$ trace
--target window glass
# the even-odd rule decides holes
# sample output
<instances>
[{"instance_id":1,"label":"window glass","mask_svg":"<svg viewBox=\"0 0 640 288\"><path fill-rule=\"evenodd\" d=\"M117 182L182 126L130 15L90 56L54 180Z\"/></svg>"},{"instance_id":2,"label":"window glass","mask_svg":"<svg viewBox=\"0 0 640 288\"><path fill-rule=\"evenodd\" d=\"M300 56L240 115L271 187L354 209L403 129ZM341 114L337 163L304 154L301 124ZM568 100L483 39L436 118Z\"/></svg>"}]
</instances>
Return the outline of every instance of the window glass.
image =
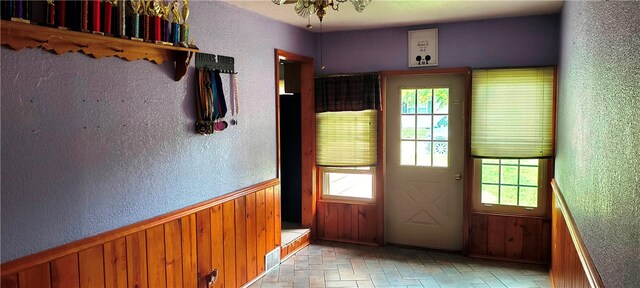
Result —
<instances>
[{"instance_id":1,"label":"window glass","mask_svg":"<svg viewBox=\"0 0 640 288\"><path fill-rule=\"evenodd\" d=\"M535 159L482 159L481 172L481 203L490 204L530 207L538 207L539 160Z\"/></svg>"},{"instance_id":2,"label":"window glass","mask_svg":"<svg viewBox=\"0 0 640 288\"><path fill-rule=\"evenodd\" d=\"M328 198L348 198L373 199L374 175L374 171L373 167L326 167L322 169L323 177L323 197Z\"/></svg>"},{"instance_id":3,"label":"window glass","mask_svg":"<svg viewBox=\"0 0 640 288\"><path fill-rule=\"evenodd\" d=\"M401 144L401 165L405 165L414 166L416 162L416 156L415 149L416 149L414 141L402 141Z\"/></svg>"},{"instance_id":4,"label":"window glass","mask_svg":"<svg viewBox=\"0 0 640 288\"><path fill-rule=\"evenodd\" d=\"M426 141L420 141L416 143L417 151L416 149L417 154L416 165L419 166L431 166L431 155L432 147L431 149L432 142Z\"/></svg>"},{"instance_id":5,"label":"window glass","mask_svg":"<svg viewBox=\"0 0 640 288\"><path fill-rule=\"evenodd\" d=\"M448 167L448 144L449 124L448 120L449 104L449 88L425 88L421 89L401 89L401 129L399 141L401 139L400 165L409 166Z\"/></svg>"}]
</instances>

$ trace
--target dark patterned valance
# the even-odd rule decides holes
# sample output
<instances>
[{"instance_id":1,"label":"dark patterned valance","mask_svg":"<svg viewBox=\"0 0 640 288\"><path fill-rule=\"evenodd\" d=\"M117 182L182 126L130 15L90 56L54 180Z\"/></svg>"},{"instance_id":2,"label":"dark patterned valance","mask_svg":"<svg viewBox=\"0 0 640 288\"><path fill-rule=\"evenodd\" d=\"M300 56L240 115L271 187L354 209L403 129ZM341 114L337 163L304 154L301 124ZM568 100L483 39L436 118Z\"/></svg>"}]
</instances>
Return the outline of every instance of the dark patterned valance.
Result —
<instances>
[{"instance_id":1,"label":"dark patterned valance","mask_svg":"<svg viewBox=\"0 0 640 288\"><path fill-rule=\"evenodd\" d=\"M380 110L380 87L379 74L370 74L346 75L319 77L315 79L315 109L316 113L326 112L376 110Z\"/></svg>"}]
</instances>

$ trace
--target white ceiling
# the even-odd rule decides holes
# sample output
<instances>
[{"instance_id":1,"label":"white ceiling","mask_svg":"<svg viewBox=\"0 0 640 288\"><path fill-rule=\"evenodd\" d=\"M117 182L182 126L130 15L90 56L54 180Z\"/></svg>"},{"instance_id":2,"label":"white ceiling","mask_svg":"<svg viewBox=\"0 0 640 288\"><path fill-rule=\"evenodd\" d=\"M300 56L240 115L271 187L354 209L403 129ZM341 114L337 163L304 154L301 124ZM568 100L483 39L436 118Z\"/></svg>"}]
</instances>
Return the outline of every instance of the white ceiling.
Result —
<instances>
[{"instance_id":1,"label":"white ceiling","mask_svg":"<svg viewBox=\"0 0 640 288\"><path fill-rule=\"evenodd\" d=\"M563 0L504 0L500 1L478 0L373 0L362 13L358 13L350 2L341 3L339 11L329 10L323 21L323 32L369 29L388 27L395 27L486 19L538 15L559 13L563 4ZM234 5L298 27L306 27L307 19L300 18L294 10L295 4L277 6L269 0L224 0ZM318 19L314 14L311 19L311 23L314 27L311 31L320 32Z\"/></svg>"}]
</instances>

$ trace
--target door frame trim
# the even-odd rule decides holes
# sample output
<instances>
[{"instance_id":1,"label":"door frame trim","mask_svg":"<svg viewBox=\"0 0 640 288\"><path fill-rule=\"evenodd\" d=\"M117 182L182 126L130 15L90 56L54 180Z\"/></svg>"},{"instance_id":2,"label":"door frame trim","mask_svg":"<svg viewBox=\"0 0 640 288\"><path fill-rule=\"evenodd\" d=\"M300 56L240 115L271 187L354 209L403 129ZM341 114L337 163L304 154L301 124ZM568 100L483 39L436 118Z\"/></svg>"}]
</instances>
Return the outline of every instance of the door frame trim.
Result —
<instances>
[{"instance_id":1,"label":"door frame trim","mask_svg":"<svg viewBox=\"0 0 640 288\"><path fill-rule=\"evenodd\" d=\"M293 53L275 48L274 54L275 72L275 79L276 123L277 177L281 178L280 108L279 79L280 71L279 58L300 62L301 93L301 154L301 173L302 177L301 181L302 195L302 226L311 229L311 240L315 239L316 217L316 187L315 138L315 124L314 81L315 73L314 58Z\"/></svg>"},{"instance_id":2,"label":"door frame trim","mask_svg":"<svg viewBox=\"0 0 640 288\"><path fill-rule=\"evenodd\" d=\"M471 124L470 120L471 104L471 76L472 71L470 67L459 67L455 68L442 68L422 70L400 70L380 71L381 81L381 93L382 97L381 102L384 104L386 100L386 84L387 78L395 76L420 76L449 75L462 75L465 77L464 81L465 89L463 99L463 149L464 153L463 160L463 238L463 255L467 256L469 249L469 220L471 209L471 204L472 174L472 160L470 156ZM386 137L381 137L385 139L382 141L383 149L386 148ZM383 152L382 158L384 164L386 161L386 153ZM382 218L379 223L384 223L384 216L381 212ZM385 205L380 205L383 211ZM382 185L384 185L384 180L382 180ZM383 175L386 174L382 171Z\"/></svg>"}]
</instances>

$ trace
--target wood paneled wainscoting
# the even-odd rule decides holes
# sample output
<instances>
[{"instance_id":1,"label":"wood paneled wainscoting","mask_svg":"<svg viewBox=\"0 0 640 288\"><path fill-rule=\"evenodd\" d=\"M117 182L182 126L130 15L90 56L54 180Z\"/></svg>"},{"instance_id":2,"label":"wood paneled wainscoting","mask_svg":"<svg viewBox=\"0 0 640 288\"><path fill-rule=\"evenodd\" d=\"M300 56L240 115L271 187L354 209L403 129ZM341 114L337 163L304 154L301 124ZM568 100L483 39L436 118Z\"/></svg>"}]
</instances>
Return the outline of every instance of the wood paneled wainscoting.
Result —
<instances>
[{"instance_id":1,"label":"wood paneled wainscoting","mask_svg":"<svg viewBox=\"0 0 640 288\"><path fill-rule=\"evenodd\" d=\"M541 217L500 215L494 214L471 212L470 223L470 239L469 256L476 257L498 259L547 264L549 261L550 250L551 224L549 220Z\"/></svg>"},{"instance_id":2,"label":"wood paneled wainscoting","mask_svg":"<svg viewBox=\"0 0 640 288\"><path fill-rule=\"evenodd\" d=\"M550 275L553 287L569 287L573 288L586 287L598 288L605 287L586 248L579 233L557 183L554 178L552 182L553 195L552 224L553 235L552 238L552 262Z\"/></svg>"},{"instance_id":3,"label":"wood paneled wainscoting","mask_svg":"<svg viewBox=\"0 0 640 288\"><path fill-rule=\"evenodd\" d=\"M321 239L346 242L370 245L379 245L382 239L378 234L379 225L377 207L376 205L340 203L324 201L317 201L317 239Z\"/></svg>"},{"instance_id":4,"label":"wood paneled wainscoting","mask_svg":"<svg viewBox=\"0 0 640 288\"><path fill-rule=\"evenodd\" d=\"M240 287L265 272L265 255L280 245L280 191L278 179L273 179L238 191L164 215L25 257L1 264L2 288L57 287L71 288L76 287L154 287L207 287L206 276L214 269L218 269L218 277L214 287Z\"/></svg>"}]
</instances>

